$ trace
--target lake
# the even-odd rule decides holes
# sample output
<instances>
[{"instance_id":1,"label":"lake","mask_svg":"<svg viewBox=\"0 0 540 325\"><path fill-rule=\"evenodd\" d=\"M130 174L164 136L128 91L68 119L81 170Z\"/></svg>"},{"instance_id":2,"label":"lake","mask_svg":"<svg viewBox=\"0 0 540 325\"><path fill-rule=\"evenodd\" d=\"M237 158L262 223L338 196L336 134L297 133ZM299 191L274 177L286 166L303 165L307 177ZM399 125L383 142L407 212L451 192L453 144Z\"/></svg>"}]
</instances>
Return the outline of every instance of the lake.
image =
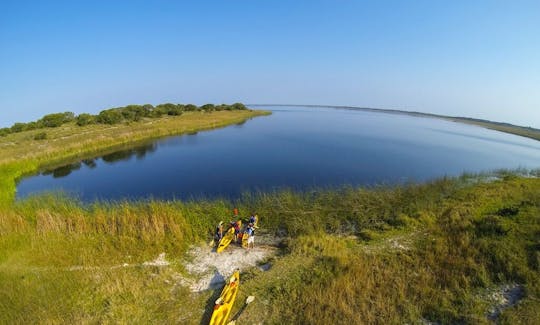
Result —
<instances>
[{"instance_id":1,"label":"lake","mask_svg":"<svg viewBox=\"0 0 540 325\"><path fill-rule=\"evenodd\" d=\"M200 133L166 138L98 157L77 162L22 179L17 187L17 198L23 198L40 191L61 190L79 196L84 202L99 199L134 199L143 198L180 199L224 197L234 199L246 191L270 191L286 188L304 190L316 187L334 187L344 185L394 184L412 181L420 182L444 176L456 176L466 172L479 172L505 168L540 168L540 142L534 140L469 125L436 119L383 113L330 108L290 107L264 107L274 113L270 116L258 117L242 124Z\"/></svg>"}]
</instances>

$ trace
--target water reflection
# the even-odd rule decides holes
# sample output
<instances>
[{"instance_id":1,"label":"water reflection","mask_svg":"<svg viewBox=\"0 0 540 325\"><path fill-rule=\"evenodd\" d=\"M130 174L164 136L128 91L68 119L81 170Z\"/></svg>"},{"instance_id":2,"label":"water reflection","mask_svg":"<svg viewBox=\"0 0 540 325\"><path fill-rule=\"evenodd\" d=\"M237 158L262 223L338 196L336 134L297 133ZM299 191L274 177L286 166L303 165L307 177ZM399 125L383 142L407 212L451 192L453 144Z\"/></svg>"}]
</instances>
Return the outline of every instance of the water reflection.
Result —
<instances>
[{"instance_id":1,"label":"water reflection","mask_svg":"<svg viewBox=\"0 0 540 325\"><path fill-rule=\"evenodd\" d=\"M20 199L38 191L59 189L76 193L82 200L138 198L189 199L197 197L214 198L218 197L239 198L244 191L272 191L286 188L301 190L349 185L389 184L428 180L435 177L458 175L462 173L505 168L539 168L540 148L539 142L468 125L433 119L368 112L329 109L288 109L283 107L267 117L254 119L247 123L211 131L161 139L131 148L125 147L97 158L74 161L70 164L44 172L45 176L29 177L21 180L16 194Z\"/></svg>"},{"instance_id":2,"label":"water reflection","mask_svg":"<svg viewBox=\"0 0 540 325\"><path fill-rule=\"evenodd\" d=\"M132 157L136 157L137 161L143 159L147 154L155 152L157 149L156 143L149 143L144 145L133 148L118 151L95 158L84 159L80 161L55 168L46 170L41 173L43 175L51 175L55 178L60 178L68 176L74 171L81 169L83 164L91 169L97 168L97 160L100 159L109 164L113 164L117 162L130 160Z\"/></svg>"},{"instance_id":3,"label":"water reflection","mask_svg":"<svg viewBox=\"0 0 540 325\"><path fill-rule=\"evenodd\" d=\"M156 143L150 143L143 146L123 150L102 156L101 159L107 163L115 163L121 161L125 161L129 160L133 157L136 157L138 159L142 159L149 153L155 152L156 148Z\"/></svg>"},{"instance_id":4,"label":"water reflection","mask_svg":"<svg viewBox=\"0 0 540 325\"><path fill-rule=\"evenodd\" d=\"M51 170L47 170L42 173L42 175L52 175L54 179L55 178L61 178L69 175L72 171L81 169L81 162L71 164L67 165L57 168Z\"/></svg>"},{"instance_id":5,"label":"water reflection","mask_svg":"<svg viewBox=\"0 0 540 325\"><path fill-rule=\"evenodd\" d=\"M97 165L96 161L94 160L96 159L83 159L82 162L83 164L92 169L94 169Z\"/></svg>"}]
</instances>

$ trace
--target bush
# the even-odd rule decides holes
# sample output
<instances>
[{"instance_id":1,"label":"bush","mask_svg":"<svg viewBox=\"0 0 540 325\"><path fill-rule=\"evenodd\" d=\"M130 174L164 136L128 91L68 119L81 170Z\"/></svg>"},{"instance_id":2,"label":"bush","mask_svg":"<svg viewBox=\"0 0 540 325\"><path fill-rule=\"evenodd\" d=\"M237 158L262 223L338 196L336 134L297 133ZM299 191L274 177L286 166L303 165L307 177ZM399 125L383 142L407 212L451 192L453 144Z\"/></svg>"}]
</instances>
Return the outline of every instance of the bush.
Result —
<instances>
[{"instance_id":1,"label":"bush","mask_svg":"<svg viewBox=\"0 0 540 325\"><path fill-rule=\"evenodd\" d=\"M215 110L215 106L212 104L206 104L200 107L202 108L199 109L206 111L211 111Z\"/></svg>"},{"instance_id":2,"label":"bush","mask_svg":"<svg viewBox=\"0 0 540 325\"><path fill-rule=\"evenodd\" d=\"M149 116L151 112L151 110L149 110L140 105L129 105L125 107L120 109L123 116L126 120L133 121L138 121L145 117Z\"/></svg>"},{"instance_id":3,"label":"bush","mask_svg":"<svg viewBox=\"0 0 540 325\"><path fill-rule=\"evenodd\" d=\"M10 128L12 133L15 133L25 131L27 129L27 125L24 123L17 122Z\"/></svg>"},{"instance_id":4,"label":"bush","mask_svg":"<svg viewBox=\"0 0 540 325\"><path fill-rule=\"evenodd\" d=\"M47 136L46 132L39 132L34 135L34 140L43 140L47 138Z\"/></svg>"},{"instance_id":5,"label":"bush","mask_svg":"<svg viewBox=\"0 0 540 325\"><path fill-rule=\"evenodd\" d=\"M38 122L33 121L26 124L26 130L33 130L38 129L43 127L43 125L42 124Z\"/></svg>"},{"instance_id":6,"label":"bush","mask_svg":"<svg viewBox=\"0 0 540 325\"><path fill-rule=\"evenodd\" d=\"M0 137L6 136L11 133L11 129L6 127L7 128L0 128Z\"/></svg>"},{"instance_id":7,"label":"bush","mask_svg":"<svg viewBox=\"0 0 540 325\"><path fill-rule=\"evenodd\" d=\"M39 123L45 127L58 127L75 119L75 117L74 113L70 112L66 112L62 113L57 113L45 115L42 119L37 122Z\"/></svg>"},{"instance_id":8,"label":"bush","mask_svg":"<svg viewBox=\"0 0 540 325\"><path fill-rule=\"evenodd\" d=\"M141 106L143 107L142 108L146 111L146 116L149 116L149 113L155 109L153 105L149 104L145 104Z\"/></svg>"},{"instance_id":9,"label":"bush","mask_svg":"<svg viewBox=\"0 0 540 325\"><path fill-rule=\"evenodd\" d=\"M83 126L95 123L95 118L93 115L85 113L78 115L76 119L76 124L80 126Z\"/></svg>"},{"instance_id":10,"label":"bush","mask_svg":"<svg viewBox=\"0 0 540 325\"><path fill-rule=\"evenodd\" d=\"M185 104L184 110L187 111L195 111L199 108L195 105L191 104L187 104L186 106Z\"/></svg>"},{"instance_id":11,"label":"bush","mask_svg":"<svg viewBox=\"0 0 540 325\"><path fill-rule=\"evenodd\" d=\"M107 110L101 111L98 115L96 119L97 122L103 124L111 124L109 125L120 123L123 119L123 117L121 113L116 109L109 109Z\"/></svg>"},{"instance_id":12,"label":"bush","mask_svg":"<svg viewBox=\"0 0 540 325\"><path fill-rule=\"evenodd\" d=\"M231 105L232 109L237 110L247 110L247 108L244 104L240 103L233 103L235 104Z\"/></svg>"}]
</instances>

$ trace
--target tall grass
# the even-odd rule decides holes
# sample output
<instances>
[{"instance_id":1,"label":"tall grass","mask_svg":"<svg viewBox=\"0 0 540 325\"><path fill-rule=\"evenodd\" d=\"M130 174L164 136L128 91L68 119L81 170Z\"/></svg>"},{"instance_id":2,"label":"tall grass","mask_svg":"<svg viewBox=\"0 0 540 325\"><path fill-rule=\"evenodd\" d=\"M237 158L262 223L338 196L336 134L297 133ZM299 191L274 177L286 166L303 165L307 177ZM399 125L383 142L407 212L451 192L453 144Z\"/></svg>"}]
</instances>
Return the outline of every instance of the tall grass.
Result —
<instances>
[{"instance_id":1,"label":"tall grass","mask_svg":"<svg viewBox=\"0 0 540 325\"><path fill-rule=\"evenodd\" d=\"M213 291L191 294L179 279L184 272L182 260L190 244L200 245L209 240L215 223L230 217L234 205L244 214L258 212L263 233L284 236L281 253L271 261L273 267L266 273L255 268L244 273L239 301L254 293L258 299L240 316L239 323L289 323L417 323L423 319L443 323L485 323L489 304L481 294L485 290L507 283L520 283L525 289L526 296L520 304L503 312L502 320L537 322L540 292L540 179L513 177L487 182L470 182L466 179L442 179L424 184L412 184L395 187L348 188L300 193L288 191L247 195L237 202L221 200L182 202L176 201L100 202L85 204L59 194L40 195L17 202L2 214L0 225L0 317L1 323L72 322L133 322L200 323L213 297ZM168 268L143 267L142 263L153 259L163 251L172 263ZM241 303L235 306L234 314L241 308Z\"/></svg>"}]
</instances>

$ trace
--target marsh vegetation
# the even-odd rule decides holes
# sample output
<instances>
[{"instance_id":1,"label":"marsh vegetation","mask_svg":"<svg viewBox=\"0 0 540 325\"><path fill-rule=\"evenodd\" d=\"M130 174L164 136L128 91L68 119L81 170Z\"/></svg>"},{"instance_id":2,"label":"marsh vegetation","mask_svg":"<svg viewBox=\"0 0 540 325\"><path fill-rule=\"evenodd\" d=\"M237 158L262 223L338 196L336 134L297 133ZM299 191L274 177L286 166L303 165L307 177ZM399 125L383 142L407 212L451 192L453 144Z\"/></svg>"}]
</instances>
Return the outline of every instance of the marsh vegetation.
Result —
<instances>
[{"instance_id":1,"label":"marsh vegetation","mask_svg":"<svg viewBox=\"0 0 540 325\"><path fill-rule=\"evenodd\" d=\"M537 323L540 291L540 182L538 178L526 178L506 173L496 177L469 176L394 187L358 188L300 193L286 191L271 193L247 194L237 202L218 200L186 202L172 201L121 202L84 204L60 195L42 195L17 202L8 210L3 210L0 228L0 293L2 322L177 322L197 324L203 319L215 292L211 290L194 293L179 279L187 275L182 262L190 245L206 245L215 224L230 214L232 206L238 206L241 211L258 211L265 234L280 237L279 253L269 261L273 267L266 271L255 268L244 271L239 301L253 294L258 298L241 316L242 323L393 323L428 321L444 323L487 323L492 302L486 297L486 292L508 284L518 283L523 289L523 298L514 306L503 310L498 319L510 323ZM166 252L170 265L165 267L143 266L144 261L152 260L162 252ZM232 314L242 307L238 304Z\"/></svg>"}]
</instances>

